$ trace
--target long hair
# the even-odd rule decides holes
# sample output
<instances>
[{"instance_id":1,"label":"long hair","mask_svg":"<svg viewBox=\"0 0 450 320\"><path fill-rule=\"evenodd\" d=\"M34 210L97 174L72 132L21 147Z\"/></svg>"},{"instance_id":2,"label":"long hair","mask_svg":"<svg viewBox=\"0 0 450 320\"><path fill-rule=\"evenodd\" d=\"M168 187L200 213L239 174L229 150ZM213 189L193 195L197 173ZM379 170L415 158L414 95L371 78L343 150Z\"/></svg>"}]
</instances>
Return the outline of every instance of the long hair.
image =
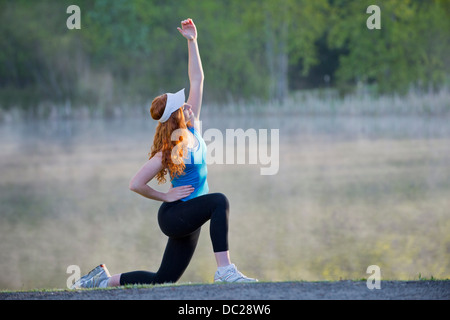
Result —
<instances>
[{"instance_id":1,"label":"long hair","mask_svg":"<svg viewBox=\"0 0 450 320\"><path fill-rule=\"evenodd\" d=\"M187 150L186 146L188 141L186 130L177 130L177 129L187 129L187 126L191 126L190 121L186 124L183 112L181 108L174 112L173 112L168 120L163 123L158 122L151 150L149 153L149 160L157 153L161 151L163 168L156 176L159 185L166 182L165 176L168 172L171 180L184 173L185 165L183 159L186 155L183 153ZM152 102L150 109L151 117L155 120L159 120L164 112L167 100L167 95L163 94L155 98ZM176 129L177 135L174 139L173 134Z\"/></svg>"}]
</instances>

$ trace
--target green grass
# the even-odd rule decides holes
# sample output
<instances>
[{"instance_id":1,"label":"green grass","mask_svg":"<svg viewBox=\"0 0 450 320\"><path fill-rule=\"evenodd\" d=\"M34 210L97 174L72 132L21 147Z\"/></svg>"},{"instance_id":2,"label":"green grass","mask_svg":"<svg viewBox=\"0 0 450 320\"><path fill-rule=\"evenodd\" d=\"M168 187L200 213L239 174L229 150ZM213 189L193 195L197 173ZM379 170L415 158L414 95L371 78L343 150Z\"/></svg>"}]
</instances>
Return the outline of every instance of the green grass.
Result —
<instances>
[{"instance_id":1,"label":"green grass","mask_svg":"<svg viewBox=\"0 0 450 320\"><path fill-rule=\"evenodd\" d=\"M334 100L335 114L326 116L328 98L309 96L291 98L308 103L289 115L295 104L286 105L286 115L245 117L226 115L226 109L208 119L208 127L280 128L280 170L276 176L260 176L258 166L244 165L212 165L208 167L210 192L224 192L230 200L230 243L232 259L244 273L264 281L328 281L364 278L367 266L374 264L381 266L382 279L447 279L449 275L450 222L448 216L450 185L450 149L448 123L444 117L422 117L420 107L429 98L438 115L449 101L446 91L433 96L429 94L408 97L403 101L394 97L386 97L381 101L360 98L361 110L380 109L380 114L389 115L388 104L393 103L394 118L379 116L346 117L356 108L356 100L347 106L345 100ZM84 273L100 263L106 263L111 273L157 269L167 240L158 227L156 216L160 204L144 199L128 190L129 180L146 160L154 128L143 122L125 119L116 123L105 121L82 122L34 121L35 127L19 122L2 126L0 157L0 288L23 289L66 286L66 267L76 263ZM216 268L207 225L203 229L194 257L181 282L210 283ZM411 103L417 108L409 117L401 117L401 110ZM152 184L156 188L166 191L167 187Z\"/></svg>"},{"instance_id":2,"label":"green grass","mask_svg":"<svg viewBox=\"0 0 450 320\"><path fill-rule=\"evenodd\" d=\"M154 285L144 284L138 284L104 288L85 288L76 290L56 288L41 288L26 290L0 290L0 294L2 293L6 294L11 293L30 293L75 292L81 292L121 290L129 290L152 289L176 287L181 288L185 287L210 285L219 286L232 286L241 285L238 283L222 283L218 284L212 283L204 283L198 282L194 283L188 282L181 282L179 283L171 283ZM304 280L286 281L280 281L276 282L268 281L259 281L250 285L285 283L336 283L344 281L359 282L366 282L368 278L362 278L360 279L352 279L330 280L324 280L308 281ZM386 281L393 282L391 281L400 282L423 281L450 281L450 278L439 279L432 276L428 278L423 277L419 274L417 278L404 280L390 279L381 279L381 282Z\"/></svg>"}]
</instances>

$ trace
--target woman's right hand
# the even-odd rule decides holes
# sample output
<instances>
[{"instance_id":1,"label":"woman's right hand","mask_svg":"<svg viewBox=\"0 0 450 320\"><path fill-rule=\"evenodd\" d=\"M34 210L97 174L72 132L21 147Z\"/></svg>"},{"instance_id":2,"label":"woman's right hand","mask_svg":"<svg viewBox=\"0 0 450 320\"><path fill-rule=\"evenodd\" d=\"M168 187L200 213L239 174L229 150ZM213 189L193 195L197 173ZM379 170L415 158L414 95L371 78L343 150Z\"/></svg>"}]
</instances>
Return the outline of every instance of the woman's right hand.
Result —
<instances>
[{"instance_id":1,"label":"woman's right hand","mask_svg":"<svg viewBox=\"0 0 450 320\"><path fill-rule=\"evenodd\" d=\"M181 186L173 188L170 189L166 194L165 199L166 197L165 202L173 202L179 200L188 196L196 189L191 186L192 185L187 185L185 186Z\"/></svg>"},{"instance_id":2,"label":"woman's right hand","mask_svg":"<svg viewBox=\"0 0 450 320\"><path fill-rule=\"evenodd\" d=\"M196 40L197 38L197 30L195 25L192 19L188 18L190 19L188 19L181 21L181 24L182 28L177 28L180 33L188 40Z\"/></svg>"}]
</instances>

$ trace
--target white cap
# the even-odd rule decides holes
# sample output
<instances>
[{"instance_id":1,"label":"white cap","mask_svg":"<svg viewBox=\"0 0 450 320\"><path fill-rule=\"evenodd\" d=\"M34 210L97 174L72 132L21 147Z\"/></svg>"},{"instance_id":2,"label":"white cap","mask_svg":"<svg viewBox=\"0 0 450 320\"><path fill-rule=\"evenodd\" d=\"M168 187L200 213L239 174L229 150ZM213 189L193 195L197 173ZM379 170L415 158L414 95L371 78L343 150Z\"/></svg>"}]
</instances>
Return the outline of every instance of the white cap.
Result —
<instances>
[{"instance_id":1,"label":"white cap","mask_svg":"<svg viewBox=\"0 0 450 320\"><path fill-rule=\"evenodd\" d=\"M164 112L160 119L159 120L160 124L165 122L170 118L171 114L177 110L181 107L182 107L185 102L185 96L184 89L185 91L184 87L183 89L179 91L176 93L167 93L167 100Z\"/></svg>"}]
</instances>

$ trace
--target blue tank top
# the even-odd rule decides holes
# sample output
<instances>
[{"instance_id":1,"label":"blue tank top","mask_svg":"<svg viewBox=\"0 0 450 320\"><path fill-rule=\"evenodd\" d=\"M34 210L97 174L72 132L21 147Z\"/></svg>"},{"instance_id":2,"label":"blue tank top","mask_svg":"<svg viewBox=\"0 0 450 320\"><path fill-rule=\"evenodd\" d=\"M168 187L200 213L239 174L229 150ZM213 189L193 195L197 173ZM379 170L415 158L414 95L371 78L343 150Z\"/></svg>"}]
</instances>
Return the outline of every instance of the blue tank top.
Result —
<instances>
[{"instance_id":1,"label":"blue tank top","mask_svg":"<svg viewBox=\"0 0 450 320\"><path fill-rule=\"evenodd\" d=\"M185 166L184 174L175 178L171 181L173 187L177 187L187 185L192 185L195 189L190 195L182 199L183 202L208 193L209 189L207 181L206 149L206 145L203 139L194 127L190 127L189 130L196 138L198 140L198 144L192 149L188 149L188 159L184 158Z\"/></svg>"}]
</instances>

